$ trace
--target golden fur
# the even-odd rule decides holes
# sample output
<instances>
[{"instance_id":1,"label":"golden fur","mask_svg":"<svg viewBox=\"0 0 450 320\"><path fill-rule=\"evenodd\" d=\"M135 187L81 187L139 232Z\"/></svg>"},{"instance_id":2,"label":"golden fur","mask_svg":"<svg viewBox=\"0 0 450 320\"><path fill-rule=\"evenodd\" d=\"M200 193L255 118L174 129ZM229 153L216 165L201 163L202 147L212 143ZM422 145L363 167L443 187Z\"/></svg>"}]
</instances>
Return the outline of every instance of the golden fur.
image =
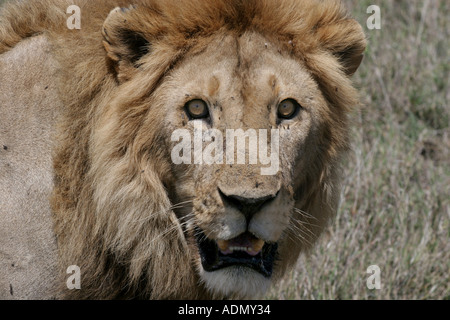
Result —
<instances>
[{"instance_id":1,"label":"golden fur","mask_svg":"<svg viewBox=\"0 0 450 320\"><path fill-rule=\"evenodd\" d=\"M166 0L106 1L43 0L14 2L4 8L0 16L0 54L12 50L23 38L44 34L52 45L52 51L61 66L59 94L64 106L58 125L58 144L54 151L54 188L51 201L62 278L68 265L79 265L82 272L82 289L70 291L62 287L60 298L202 298L247 297L259 295L258 276L222 273L220 285L215 283L214 274L203 275L192 237L191 222L183 224L189 210L193 210L196 222L213 239L224 237L224 231L216 231L224 218L223 207L212 192L219 184L243 193L259 184L265 193L280 185L282 191L276 209L259 214L258 221L273 221L274 226L267 229L255 227L263 239L280 242L278 259L272 279L279 279L295 262L300 252L310 248L336 210L339 192L339 164L349 145L348 113L357 103L357 95L351 84L350 77L360 64L365 47L365 39L361 27L347 15L339 1L291 0L194 0L184 1ZM307 105L303 121L309 125L293 124L282 129L291 132L281 151L281 172L273 177L256 177L253 169L240 166L198 171L194 169L174 166L170 160L170 131L187 125L171 110L184 104L184 96L205 88L201 94L212 96L235 113L244 112L240 123L246 128L267 128L267 117L261 115L259 100L268 95L269 87L276 95L293 89L282 79L288 79L302 88L299 98ZM69 30L66 26L66 7L77 4L82 12L82 30ZM232 279L238 284L246 276L254 289L219 289ZM197 76L195 84L190 92L184 85ZM193 202L180 209L176 206L188 200ZM232 65L239 71L235 74L228 74ZM267 81L262 74L272 68ZM215 81L207 78L216 71ZM201 206L202 201L208 201L207 209ZM231 76L238 80L227 83Z\"/></svg>"}]
</instances>

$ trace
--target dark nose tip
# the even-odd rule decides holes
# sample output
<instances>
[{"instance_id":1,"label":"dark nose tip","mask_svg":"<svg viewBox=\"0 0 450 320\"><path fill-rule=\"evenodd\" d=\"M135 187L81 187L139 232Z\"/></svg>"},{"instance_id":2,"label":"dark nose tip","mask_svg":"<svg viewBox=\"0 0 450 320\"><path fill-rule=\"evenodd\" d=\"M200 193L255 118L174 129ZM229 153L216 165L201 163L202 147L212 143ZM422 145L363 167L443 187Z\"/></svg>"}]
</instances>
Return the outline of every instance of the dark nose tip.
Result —
<instances>
[{"instance_id":1,"label":"dark nose tip","mask_svg":"<svg viewBox=\"0 0 450 320\"><path fill-rule=\"evenodd\" d=\"M225 203L229 205L234 207L244 214L248 222L253 215L257 212L266 204L275 198L278 194L278 193L254 198L244 197L240 195L236 195L232 194L227 195L219 189L219 193Z\"/></svg>"}]
</instances>

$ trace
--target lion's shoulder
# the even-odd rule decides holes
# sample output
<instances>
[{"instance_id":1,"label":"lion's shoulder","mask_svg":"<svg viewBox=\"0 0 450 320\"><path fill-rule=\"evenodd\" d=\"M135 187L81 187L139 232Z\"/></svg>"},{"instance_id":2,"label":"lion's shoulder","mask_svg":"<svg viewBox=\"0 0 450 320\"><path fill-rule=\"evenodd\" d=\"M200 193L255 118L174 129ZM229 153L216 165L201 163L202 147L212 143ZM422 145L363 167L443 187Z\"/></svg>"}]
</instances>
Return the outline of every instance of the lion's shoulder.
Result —
<instances>
[{"instance_id":1,"label":"lion's shoulder","mask_svg":"<svg viewBox=\"0 0 450 320\"><path fill-rule=\"evenodd\" d=\"M56 244L52 229L52 220L48 200L52 187L52 177L51 150L55 121L62 106L57 93L57 85L55 77L58 67L57 63L50 53L48 40L43 35L27 39L16 45L14 49L0 55L0 211L0 299L34 299L51 298L56 270Z\"/></svg>"}]
</instances>

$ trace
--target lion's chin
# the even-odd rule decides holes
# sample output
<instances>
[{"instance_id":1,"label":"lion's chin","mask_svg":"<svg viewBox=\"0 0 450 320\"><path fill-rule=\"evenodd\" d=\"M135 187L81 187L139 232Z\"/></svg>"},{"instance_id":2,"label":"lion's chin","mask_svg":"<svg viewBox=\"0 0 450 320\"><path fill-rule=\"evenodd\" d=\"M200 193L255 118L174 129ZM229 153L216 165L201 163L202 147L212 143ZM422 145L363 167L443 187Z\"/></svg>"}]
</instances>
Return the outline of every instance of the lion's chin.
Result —
<instances>
[{"instance_id":1,"label":"lion's chin","mask_svg":"<svg viewBox=\"0 0 450 320\"><path fill-rule=\"evenodd\" d=\"M206 271L202 268L200 268L200 277L208 291L215 296L224 297L234 299L252 299L260 297L266 292L270 285L270 278L265 277L256 271L247 267L237 266L233 266L210 272Z\"/></svg>"}]
</instances>

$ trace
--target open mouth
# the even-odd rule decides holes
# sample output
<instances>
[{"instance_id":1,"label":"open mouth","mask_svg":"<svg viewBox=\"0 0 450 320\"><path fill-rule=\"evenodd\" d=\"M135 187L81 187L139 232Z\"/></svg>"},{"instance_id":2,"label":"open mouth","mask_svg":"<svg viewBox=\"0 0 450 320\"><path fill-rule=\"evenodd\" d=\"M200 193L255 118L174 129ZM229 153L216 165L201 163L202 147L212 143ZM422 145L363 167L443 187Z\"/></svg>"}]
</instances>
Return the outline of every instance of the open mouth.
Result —
<instances>
[{"instance_id":1,"label":"open mouth","mask_svg":"<svg viewBox=\"0 0 450 320\"><path fill-rule=\"evenodd\" d=\"M208 239L200 229L196 227L195 234L203 268L207 271L213 271L232 266L240 266L247 267L259 272L268 279L272 274L274 262L276 258L278 245L275 243L266 243L262 240L257 238L250 233L246 232L230 240L220 240L216 241Z\"/></svg>"}]
</instances>

